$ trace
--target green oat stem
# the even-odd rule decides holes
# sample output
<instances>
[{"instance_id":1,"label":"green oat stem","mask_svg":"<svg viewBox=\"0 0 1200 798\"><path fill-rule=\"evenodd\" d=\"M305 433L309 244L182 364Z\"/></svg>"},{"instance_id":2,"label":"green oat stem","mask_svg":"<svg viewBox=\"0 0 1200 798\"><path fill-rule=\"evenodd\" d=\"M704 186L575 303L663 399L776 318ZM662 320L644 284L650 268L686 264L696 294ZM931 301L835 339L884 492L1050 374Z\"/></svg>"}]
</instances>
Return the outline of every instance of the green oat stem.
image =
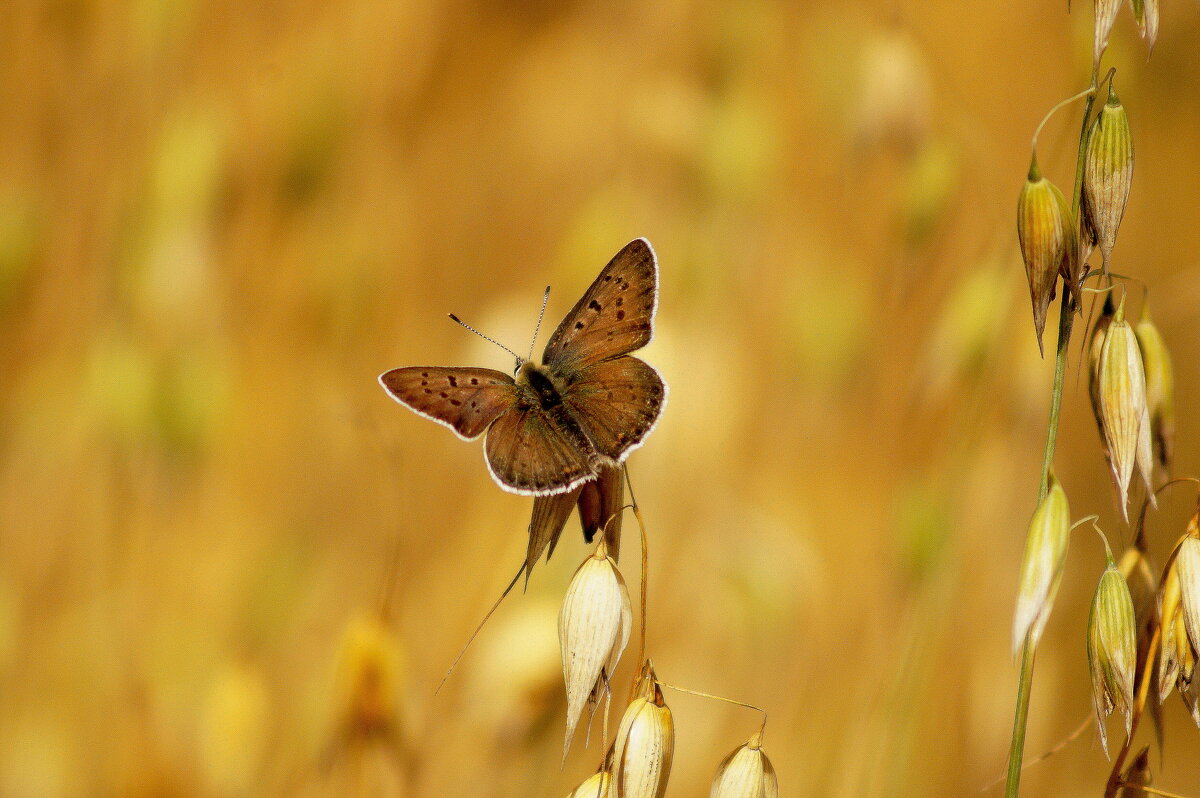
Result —
<instances>
[{"instance_id":1,"label":"green oat stem","mask_svg":"<svg viewBox=\"0 0 1200 798\"><path fill-rule=\"evenodd\" d=\"M1073 313L1070 301L1070 292L1063 289L1060 305L1059 334L1056 349L1056 358L1050 410L1038 497L1039 503L1048 491L1049 476L1054 455L1064 389L1067 353L1073 322ZM1005 793L1006 798L1018 798L1035 655L1027 634L1022 650L1021 665ZM1088 127L1096 95L1098 68L1093 71L1090 91L1083 93L1086 97L1077 156L1075 180L1072 196L1072 213L1078 223Z\"/></svg>"}]
</instances>

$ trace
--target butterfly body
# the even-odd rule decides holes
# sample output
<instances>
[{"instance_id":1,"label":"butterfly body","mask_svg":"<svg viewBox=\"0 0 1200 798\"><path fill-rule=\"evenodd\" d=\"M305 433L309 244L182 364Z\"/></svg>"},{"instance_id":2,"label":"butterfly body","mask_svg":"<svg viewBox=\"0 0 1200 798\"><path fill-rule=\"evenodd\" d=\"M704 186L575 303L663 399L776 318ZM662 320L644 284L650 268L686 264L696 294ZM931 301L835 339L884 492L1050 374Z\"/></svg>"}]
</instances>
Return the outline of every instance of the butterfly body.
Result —
<instances>
[{"instance_id":1,"label":"butterfly body","mask_svg":"<svg viewBox=\"0 0 1200 798\"><path fill-rule=\"evenodd\" d=\"M628 354L651 340L657 300L657 263L648 242L638 238L622 249L608 264L550 338L541 363L519 362L515 378L496 370L475 368L413 367L394 369L381 375L380 382L394 399L417 413L451 428L460 438L473 439L486 432L485 457L491 476L507 491L530 495L551 495L566 492L597 477L603 464L620 463L643 442L656 423L666 402L666 385L653 367Z\"/></svg>"}]
</instances>

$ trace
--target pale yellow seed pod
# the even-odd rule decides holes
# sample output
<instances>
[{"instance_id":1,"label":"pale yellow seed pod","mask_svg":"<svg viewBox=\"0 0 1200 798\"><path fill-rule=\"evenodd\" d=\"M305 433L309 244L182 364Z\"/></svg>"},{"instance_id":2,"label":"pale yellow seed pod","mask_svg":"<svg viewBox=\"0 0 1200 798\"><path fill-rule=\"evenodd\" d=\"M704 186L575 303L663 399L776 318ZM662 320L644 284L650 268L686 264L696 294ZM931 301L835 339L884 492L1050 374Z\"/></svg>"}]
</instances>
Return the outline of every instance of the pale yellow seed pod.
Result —
<instances>
[{"instance_id":1,"label":"pale yellow seed pod","mask_svg":"<svg viewBox=\"0 0 1200 798\"><path fill-rule=\"evenodd\" d=\"M1141 348L1146 384L1146 399L1151 425L1151 431L1159 463L1165 468L1170 468L1174 435L1174 378L1171 358L1162 336L1150 318L1148 308L1143 306L1142 317L1134 329Z\"/></svg>"},{"instance_id":2,"label":"pale yellow seed pod","mask_svg":"<svg viewBox=\"0 0 1200 798\"><path fill-rule=\"evenodd\" d=\"M1097 237L1105 272L1109 271L1112 252L1130 193L1134 164L1134 151L1128 116L1110 84L1108 100L1091 125L1085 151L1082 193L1084 212Z\"/></svg>"},{"instance_id":3,"label":"pale yellow seed pod","mask_svg":"<svg viewBox=\"0 0 1200 798\"><path fill-rule=\"evenodd\" d=\"M1128 490L1135 464L1142 462L1141 472L1150 490L1145 451L1149 443L1148 414L1146 407L1146 385L1141 353L1136 337L1124 316L1124 300L1115 313L1106 335L1098 366L1098 378L1101 420L1115 481L1118 487L1123 516L1128 520Z\"/></svg>"},{"instance_id":4,"label":"pale yellow seed pod","mask_svg":"<svg viewBox=\"0 0 1200 798\"><path fill-rule=\"evenodd\" d=\"M665 795L673 758L674 730L671 712L665 704L661 690L654 680L653 669L647 666L647 675L643 680L642 693L629 704L621 720L614 743L613 758L613 779L608 798L661 798Z\"/></svg>"},{"instance_id":5,"label":"pale yellow seed pod","mask_svg":"<svg viewBox=\"0 0 1200 798\"><path fill-rule=\"evenodd\" d=\"M1107 46L1109 37L1121 4L1121 0L1095 0L1094 54L1094 64L1099 65L1103 52Z\"/></svg>"},{"instance_id":6,"label":"pale yellow seed pod","mask_svg":"<svg viewBox=\"0 0 1200 798\"><path fill-rule=\"evenodd\" d=\"M606 770L595 774L586 780L567 796L567 798L607 798L611 790L611 776Z\"/></svg>"},{"instance_id":7,"label":"pale yellow seed pod","mask_svg":"<svg viewBox=\"0 0 1200 798\"><path fill-rule=\"evenodd\" d=\"M1021 569L1012 640L1014 657L1019 653L1028 634L1031 646L1036 648L1050 614L1060 582L1069 544L1070 518L1067 498L1059 481L1051 473L1048 492L1036 508L1029 527Z\"/></svg>"},{"instance_id":8,"label":"pale yellow seed pod","mask_svg":"<svg viewBox=\"0 0 1200 798\"><path fill-rule=\"evenodd\" d=\"M1087 629L1087 650L1092 682L1094 706L1103 749L1108 756L1107 736L1104 721L1114 710L1124 715L1127 736L1131 730L1134 680L1136 669L1136 623L1132 599L1127 584L1109 553L1108 565L1099 582L1093 601Z\"/></svg>"},{"instance_id":9,"label":"pale yellow seed pod","mask_svg":"<svg viewBox=\"0 0 1200 798\"><path fill-rule=\"evenodd\" d=\"M779 792L778 779L773 766L761 746L761 733L756 733L748 742L731 752L720 764L715 775L709 798L778 798Z\"/></svg>"},{"instance_id":10,"label":"pale yellow seed pod","mask_svg":"<svg viewBox=\"0 0 1200 798\"><path fill-rule=\"evenodd\" d=\"M579 567L567 590L559 616L559 637L567 699L567 723L563 757L568 751L581 715L591 699L603 693L629 638L632 625L632 610L625 583L611 558L602 538L593 554Z\"/></svg>"},{"instance_id":11,"label":"pale yellow seed pod","mask_svg":"<svg viewBox=\"0 0 1200 798\"><path fill-rule=\"evenodd\" d=\"M1181 544L1177 555L1176 564L1179 582L1179 602L1187 635L1193 650L1200 650L1200 537L1189 535ZM1195 519L1189 526L1191 531L1195 529Z\"/></svg>"},{"instance_id":12,"label":"pale yellow seed pod","mask_svg":"<svg viewBox=\"0 0 1200 798\"><path fill-rule=\"evenodd\" d=\"M1019 241L1029 286L1036 334L1040 351L1044 352L1042 339L1049 305L1059 273L1067 280L1071 290L1075 290L1078 243L1073 214L1061 191L1040 173L1035 155L1018 200L1017 225Z\"/></svg>"}]
</instances>

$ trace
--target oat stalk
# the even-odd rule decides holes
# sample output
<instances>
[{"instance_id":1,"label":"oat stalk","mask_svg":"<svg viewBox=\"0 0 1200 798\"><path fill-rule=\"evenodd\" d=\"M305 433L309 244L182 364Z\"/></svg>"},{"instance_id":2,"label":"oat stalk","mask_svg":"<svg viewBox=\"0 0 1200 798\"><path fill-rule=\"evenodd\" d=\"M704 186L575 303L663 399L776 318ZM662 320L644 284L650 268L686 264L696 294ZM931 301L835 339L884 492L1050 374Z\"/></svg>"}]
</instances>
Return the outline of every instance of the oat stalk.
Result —
<instances>
[{"instance_id":1,"label":"oat stalk","mask_svg":"<svg viewBox=\"0 0 1200 798\"><path fill-rule=\"evenodd\" d=\"M1049 487L1049 477L1055 450L1064 388L1067 354L1074 318L1070 292L1064 289L1061 297L1059 326L1051 402L1038 497L1038 503L1045 497ZM1018 798L1035 656L1035 651L1027 634L1022 650L1021 665L1005 792L1006 798ZM1088 127L1096 95L1098 66L1093 69L1090 89L1083 93L1085 104L1079 140L1074 187L1071 198L1073 218L1078 224Z\"/></svg>"}]
</instances>

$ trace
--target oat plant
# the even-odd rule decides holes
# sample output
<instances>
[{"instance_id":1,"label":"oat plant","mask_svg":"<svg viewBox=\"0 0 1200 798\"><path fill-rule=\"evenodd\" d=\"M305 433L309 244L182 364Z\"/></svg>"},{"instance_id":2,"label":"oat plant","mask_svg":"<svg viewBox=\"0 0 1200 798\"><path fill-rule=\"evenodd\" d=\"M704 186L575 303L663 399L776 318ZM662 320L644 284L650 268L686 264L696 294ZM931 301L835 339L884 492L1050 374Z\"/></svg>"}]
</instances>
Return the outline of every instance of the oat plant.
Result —
<instances>
[{"instance_id":1,"label":"oat plant","mask_svg":"<svg viewBox=\"0 0 1200 798\"><path fill-rule=\"evenodd\" d=\"M1132 545L1117 559L1104 539L1105 560L1083 636L1092 683L1094 715L1081 731L1094 722L1106 757L1112 752L1105 720L1118 715L1124 740L1112 756L1103 796L1173 794L1153 787L1148 746L1131 758L1131 747L1141 719L1149 713L1161 751L1163 734L1160 704L1175 691L1200 727L1195 669L1200 643L1200 506L1157 577L1147 557L1147 518L1160 493L1173 485L1200 485L1194 477L1171 478L1174 419L1174 374L1167 344L1149 317L1146 285L1132 277L1115 245L1130 195L1135 165L1133 127L1116 89L1116 69L1104 69L1104 54L1123 4L1120 0L1096 0L1092 69L1088 88L1053 107L1034 132L1029 173L1018 198L1017 233L1029 287L1035 335L1040 350L1050 302L1058 295L1059 314L1050 409L1038 494L1021 565L1012 641L1020 670L1005 796L1018 796L1036 651L1062 579L1071 527L1067 495L1052 470L1072 331L1089 298L1102 305L1099 315L1086 321L1081 366L1087 370L1089 396L1098 426L1100 450L1108 464L1122 520L1132 527ZM1046 175L1037 159L1037 135L1056 112L1080 101L1083 107L1073 182L1068 196ZM1130 0L1131 11L1149 51L1159 30L1157 0ZM1129 286L1141 287L1140 321L1132 322ZM1131 495L1141 494L1140 512L1130 514ZM1098 268L1090 265L1094 251L1100 255Z\"/></svg>"}]
</instances>

